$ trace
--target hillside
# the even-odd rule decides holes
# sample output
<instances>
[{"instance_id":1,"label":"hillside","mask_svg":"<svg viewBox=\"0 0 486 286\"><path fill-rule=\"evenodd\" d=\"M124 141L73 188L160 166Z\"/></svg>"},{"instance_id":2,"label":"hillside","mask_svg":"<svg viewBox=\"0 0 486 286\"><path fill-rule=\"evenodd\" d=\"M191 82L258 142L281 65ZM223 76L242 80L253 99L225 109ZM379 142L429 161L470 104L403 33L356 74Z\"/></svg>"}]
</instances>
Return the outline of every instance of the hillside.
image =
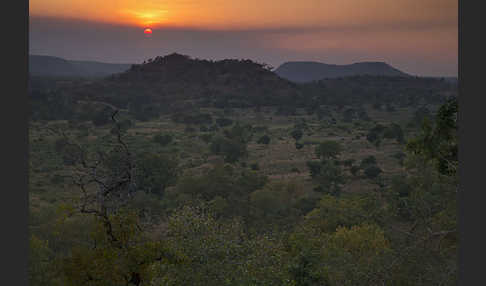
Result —
<instances>
[{"instance_id":1,"label":"hillside","mask_svg":"<svg viewBox=\"0 0 486 286\"><path fill-rule=\"evenodd\" d=\"M103 77L128 70L131 65L129 64L115 64L90 61L72 61L57 57L34 55L29 55L29 72L31 76L65 77Z\"/></svg>"},{"instance_id":2,"label":"hillside","mask_svg":"<svg viewBox=\"0 0 486 286\"><path fill-rule=\"evenodd\" d=\"M281 77L296 82L309 82L326 78L332 78L362 75L389 76L410 76L407 74L402 72L383 62L363 62L346 65L337 65L314 62L286 62L278 67L274 72Z\"/></svg>"},{"instance_id":3,"label":"hillside","mask_svg":"<svg viewBox=\"0 0 486 286\"><path fill-rule=\"evenodd\" d=\"M129 70L80 87L75 92L76 96L105 101L122 108L139 104L160 105L164 108L168 108L171 103L184 101L209 106L222 106L245 107L257 105L272 105L276 99L292 101L292 96L297 95L299 91L296 85L278 76L263 65L249 60L238 60L230 59L218 61L201 60L178 54L172 54L162 57L157 57L141 64L132 66Z\"/></svg>"}]
</instances>

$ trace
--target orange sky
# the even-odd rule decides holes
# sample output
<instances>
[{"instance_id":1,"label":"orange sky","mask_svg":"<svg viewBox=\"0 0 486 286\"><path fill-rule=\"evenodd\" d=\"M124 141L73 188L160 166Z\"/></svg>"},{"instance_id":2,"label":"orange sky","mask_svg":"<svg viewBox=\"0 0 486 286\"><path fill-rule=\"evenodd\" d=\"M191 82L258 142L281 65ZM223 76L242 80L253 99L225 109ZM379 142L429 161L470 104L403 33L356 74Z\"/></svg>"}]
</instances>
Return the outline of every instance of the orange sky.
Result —
<instances>
[{"instance_id":1,"label":"orange sky","mask_svg":"<svg viewBox=\"0 0 486 286\"><path fill-rule=\"evenodd\" d=\"M172 52L186 53L192 56L204 58L248 58L265 62L276 66L287 60L313 60L334 64L348 64L359 61L384 61L413 74L434 75L457 75L458 57L458 0L30 0L29 49L31 53L60 56L72 59L86 59L116 62L140 62L150 57L159 56ZM143 33L144 27L151 27L154 31L149 40Z\"/></svg>"},{"instance_id":2,"label":"orange sky","mask_svg":"<svg viewBox=\"0 0 486 286\"><path fill-rule=\"evenodd\" d=\"M323 26L327 27L365 25L386 25L397 23L404 25L415 23L446 24L457 25L457 0L297 0L171 0L67 0L30 0L30 15L71 18L137 26L178 26L196 28L221 29L236 29L299 26Z\"/></svg>"}]
</instances>

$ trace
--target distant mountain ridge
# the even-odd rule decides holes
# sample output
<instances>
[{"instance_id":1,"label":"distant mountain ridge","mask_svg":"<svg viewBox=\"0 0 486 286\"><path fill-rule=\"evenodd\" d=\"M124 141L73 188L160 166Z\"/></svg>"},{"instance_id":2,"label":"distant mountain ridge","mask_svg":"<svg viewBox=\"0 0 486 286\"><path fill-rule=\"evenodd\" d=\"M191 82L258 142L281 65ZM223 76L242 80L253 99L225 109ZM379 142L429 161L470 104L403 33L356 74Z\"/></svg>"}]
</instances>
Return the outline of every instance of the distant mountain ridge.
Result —
<instances>
[{"instance_id":1,"label":"distant mountain ridge","mask_svg":"<svg viewBox=\"0 0 486 286\"><path fill-rule=\"evenodd\" d=\"M274 72L281 77L294 82L309 82L329 78L363 75L388 76L399 76L408 77L411 76L383 62L362 62L345 65L326 64L324 63L308 61L296 61L292 62L286 62L278 67Z\"/></svg>"},{"instance_id":2,"label":"distant mountain ridge","mask_svg":"<svg viewBox=\"0 0 486 286\"><path fill-rule=\"evenodd\" d=\"M79 61L67 60L59 57L36 55L29 55L29 74L35 76L67 77L104 77L112 74L124 72L130 68L132 64L116 64L91 61Z\"/></svg>"}]
</instances>

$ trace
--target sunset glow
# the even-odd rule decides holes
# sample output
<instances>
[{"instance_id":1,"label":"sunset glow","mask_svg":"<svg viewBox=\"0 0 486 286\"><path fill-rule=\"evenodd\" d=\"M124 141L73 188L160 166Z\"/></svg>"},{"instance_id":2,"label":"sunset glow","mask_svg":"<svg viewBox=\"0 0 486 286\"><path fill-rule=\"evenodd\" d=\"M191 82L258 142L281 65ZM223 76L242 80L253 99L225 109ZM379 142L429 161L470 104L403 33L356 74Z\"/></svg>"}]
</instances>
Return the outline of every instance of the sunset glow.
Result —
<instances>
[{"instance_id":1,"label":"sunset glow","mask_svg":"<svg viewBox=\"0 0 486 286\"><path fill-rule=\"evenodd\" d=\"M81 17L86 20L141 26L152 24L163 24L171 26L178 26L217 29L235 29L297 26L322 26L326 27L341 26L399 24L405 26L409 23L434 23L443 25L449 23L457 26L457 1L441 0L424 0L420 1L402 0L391 1L387 0L304 0L300 1L288 0L270 0L266 1L254 0L241 1L237 0L208 0L204 1L196 0L171 0L165 1L157 0L143 1L133 0L105 1L83 0L29 0L30 15L70 18L77 18Z\"/></svg>"},{"instance_id":2,"label":"sunset glow","mask_svg":"<svg viewBox=\"0 0 486 286\"><path fill-rule=\"evenodd\" d=\"M257 58L275 65L285 60L319 60L337 64L343 64L364 60L384 60L401 65L406 70L435 74L447 67L447 74L457 74L458 48L458 0L374 0L245 0L108 0L104 1L84 0L30 0L31 50L40 53L48 53L69 43L59 35L76 34L78 38L72 40L73 47L77 47L80 28L86 29L84 43L93 43L92 48L80 50L75 56L82 57L82 53L90 53L95 57L110 57L112 61L132 61L145 59L150 51L150 56L158 56L165 52L185 52L195 56L205 56L248 57ZM105 39L108 35L127 48L115 56L107 47L106 56L95 39ZM139 44L136 37L141 35L140 31L149 27L157 32L157 37ZM51 38L58 36L62 44L57 45L45 40L46 35ZM128 35L131 31L133 48L128 48ZM58 53L68 53L69 49L59 49ZM54 26L61 32L51 32Z\"/></svg>"},{"instance_id":3,"label":"sunset glow","mask_svg":"<svg viewBox=\"0 0 486 286\"><path fill-rule=\"evenodd\" d=\"M125 15L130 23L141 26L152 26L162 24L167 20L165 15L169 12L166 10L140 11L125 10L119 14Z\"/></svg>"}]
</instances>

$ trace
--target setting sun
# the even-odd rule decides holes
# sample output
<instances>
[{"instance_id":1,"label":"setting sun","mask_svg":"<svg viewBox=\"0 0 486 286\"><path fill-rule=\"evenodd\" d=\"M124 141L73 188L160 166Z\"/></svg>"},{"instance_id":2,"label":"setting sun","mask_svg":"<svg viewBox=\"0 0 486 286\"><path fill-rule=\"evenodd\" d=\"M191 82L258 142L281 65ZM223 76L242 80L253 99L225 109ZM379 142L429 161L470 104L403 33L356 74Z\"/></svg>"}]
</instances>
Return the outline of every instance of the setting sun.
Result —
<instances>
[{"instance_id":1,"label":"setting sun","mask_svg":"<svg viewBox=\"0 0 486 286\"><path fill-rule=\"evenodd\" d=\"M151 28L147 28L144 30L144 34L149 35L153 34L152 33L152 29Z\"/></svg>"}]
</instances>

